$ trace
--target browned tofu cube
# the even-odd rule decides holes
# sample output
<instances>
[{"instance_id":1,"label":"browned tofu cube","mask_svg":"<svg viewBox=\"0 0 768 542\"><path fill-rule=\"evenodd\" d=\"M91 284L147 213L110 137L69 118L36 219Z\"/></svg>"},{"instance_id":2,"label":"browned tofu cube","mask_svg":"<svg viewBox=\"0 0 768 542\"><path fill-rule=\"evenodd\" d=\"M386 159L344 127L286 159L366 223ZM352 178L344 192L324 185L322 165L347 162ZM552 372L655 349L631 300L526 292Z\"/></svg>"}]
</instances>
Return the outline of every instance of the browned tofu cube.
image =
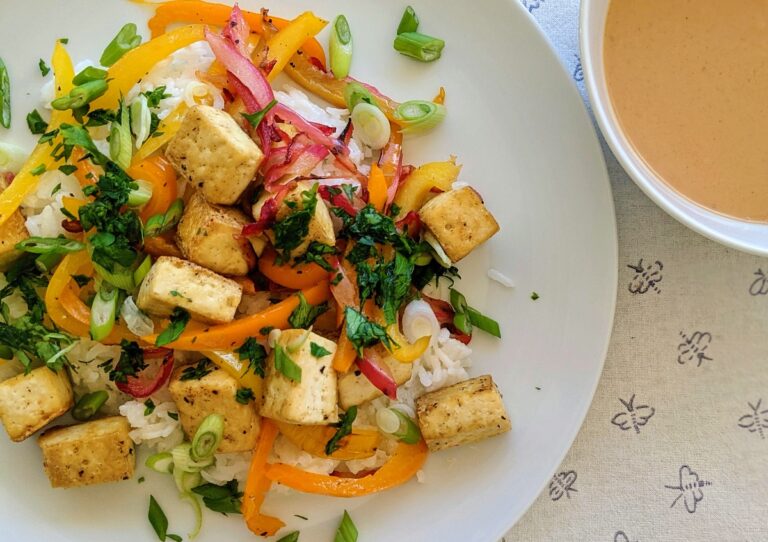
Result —
<instances>
[{"instance_id":1,"label":"browned tofu cube","mask_svg":"<svg viewBox=\"0 0 768 542\"><path fill-rule=\"evenodd\" d=\"M490 375L484 375L423 395L415 402L419 426L429 449L433 451L479 441L509 431L511 424L500 394Z\"/></svg>"},{"instance_id":2,"label":"browned tofu cube","mask_svg":"<svg viewBox=\"0 0 768 542\"><path fill-rule=\"evenodd\" d=\"M242 296L242 288L238 283L199 265L172 256L160 256L142 281L136 301L137 307L152 315L168 317L176 306L188 311L195 320L211 323L226 323L233 320Z\"/></svg>"},{"instance_id":3,"label":"browned tofu cube","mask_svg":"<svg viewBox=\"0 0 768 542\"><path fill-rule=\"evenodd\" d=\"M20 211L16 210L11 215L0 227L0 271L7 269L10 264L23 253L16 250L14 245L30 237L25 225L25 220ZM0 193L7 188L8 184L3 176L0 173Z\"/></svg>"},{"instance_id":4,"label":"browned tofu cube","mask_svg":"<svg viewBox=\"0 0 768 542\"><path fill-rule=\"evenodd\" d=\"M177 239L178 245L185 257L191 261L218 273L226 275L244 276L256 265L256 256L253 249L247 239L241 236L242 229L248 222L246 215L238 209L224 207L208 203L200 192L196 192L189 200L177 230Z\"/></svg>"},{"instance_id":5,"label":"browned tofu cube","mask_svg":"<svg viewBox=\"0 0 768 542\"><path fill-rule=\"evenodd\" d=\"M116 416L64 427L57 427L45 432L38 441L43 453L44 468L53 487L67 488L126 480L133 476L135 467L135 455L134 446L129 436L130 426L127 420L121 416Z\"/></svg>"},{"instance_id":6,"label":"browned tofu cube","mask_svg":"<svg viewBox=\"0 0 768 542\"><path fill-rule=\"evenodd\" d=\"M206 105L196 105L187 112L177 133L167 146L166 155L180 175L202 192L205 198L212 203L230 205L235 203L255 177L263 158L263 153L256 144L238 125L228 113Z\"/></svg>"},{"instance_id":7,"label":"browned tofu cube","mask_svg":"<svg viewBox=\"0 0 768 542\"><path fill-rule=\"evenodd\" d=\"M466 186L461 188L441 193L426 203L419 211L419 217L428 230L436 239L452 262L456 262L467 256L470 252L493 236L499 230L499 226L492 214L488 211L478 193L470 187Z\"/></svg>"},{"instance_id":8,"label":"browned tofu cube","mask_svg":"<svg viewBox=\"0 0 768 542\"><path fill-rule=\"evenodd\" d=\"M355 364L350 371L338 377L339 402L342 408L346 411L352 406L359 405L363 403L374 399L383 395L383 392L373 385L366 376L362 374ZM388 367L398 387L411 379L413 363L401 363L392 357L388 357L383 360Z\"/></svg>"},{"instance_id":9,"label":"browned tofu cube","mask_svg":"<svg viewBox=\"0 0 768 542\"><path fill-rule=\"evenodd\" d=\"M240 387L236 379L214 365L209 363L210 373L198 379L193 378L182 380L186 367L180 367L175 370L169 385L169 390L178 409L181 424L188 438L191 439L204 419L211 414L219 414L224 417L224 430L223 439L217 451L222 453L251 451L255 447L260 433L261 419L257 412L257 403L260 390L252 390L257 399L244 404L237 402L236 393Z\"/></svg>"},{"instance_id":10,"label":"browned tofu cube","mask_svg":"<svg viewBox=\"0 0 768 542\"><path fill-rule=\"evenodd\" d=\"M69 378L64 370L55 372L46 367L40 367L27 374L21 374L0 383L0 417L7 432L12 440L18 442L27 438L53 420L67 412L73 405L73 395Z\"/></svg>"}]
</instances>

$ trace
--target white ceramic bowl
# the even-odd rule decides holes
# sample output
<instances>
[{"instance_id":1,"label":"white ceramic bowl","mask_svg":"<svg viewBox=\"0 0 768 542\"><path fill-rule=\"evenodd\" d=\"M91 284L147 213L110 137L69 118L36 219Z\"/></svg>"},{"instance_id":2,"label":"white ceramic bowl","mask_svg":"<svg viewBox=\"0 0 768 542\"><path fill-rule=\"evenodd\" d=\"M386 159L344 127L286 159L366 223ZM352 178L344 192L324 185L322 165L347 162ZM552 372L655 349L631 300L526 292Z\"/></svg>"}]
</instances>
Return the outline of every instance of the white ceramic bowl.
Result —
<instances>
[{"instance_id":1,"label":"white ceramic bowl","mask_svg":"<svg viewBox=\"0 0 768 542\"><path fill-rule=\"evenodd\" d=\"M691 201L667 185L644 161L633 147L624 133L611 103L606 82L603 49L605 23L610 0L581 0L580 27L581 57L585 82L595 115L603 134L616 157L635 182L651 199L672 216L695 231L713 240L737 249L763 256L768 256L768 225L734 219L711 211Z\"/></svg>"}]
</instances>

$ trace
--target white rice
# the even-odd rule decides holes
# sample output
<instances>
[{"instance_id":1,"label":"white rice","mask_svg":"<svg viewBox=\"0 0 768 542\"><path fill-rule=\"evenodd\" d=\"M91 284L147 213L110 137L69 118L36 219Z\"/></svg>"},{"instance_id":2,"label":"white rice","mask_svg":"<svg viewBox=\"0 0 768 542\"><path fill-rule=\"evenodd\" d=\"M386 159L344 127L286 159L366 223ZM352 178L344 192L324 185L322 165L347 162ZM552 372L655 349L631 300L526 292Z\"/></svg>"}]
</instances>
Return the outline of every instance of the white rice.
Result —
<instances>
[{"instance_id":1,"label":"white rice","mask_svg":"<svg viewBox=\"0 0 768 542\"><path fill-rule=\"evenodd\" d=\"M119 406L132 398L119 390L108 378L108 372L98 366L105 362L119 359L121 351L120 346L110 346L86 339L81 339L67 355L72 383L74 392L77 397L99 390L104 390L108 392L109 398L100 411L104 414L114 415L118 413Z\"/></svg>"},{"instance_id":2,"label":"white rice","mask_svg":"<svg viewBox=\"0 0 768 542\"><path fill-rule=\"evenodd\" d=\"M36 190L25 197L21 209L26 218L25 224L31 236L54 237L61 235L68 237L73 236L60 225L67 217L61 212L63 197L71 197L81 199L85 197L78 181L74 176L66 175L58 170L51 170L42 174Z\"/></svg>"},{"instance_id":3,"label":"white rice","mask_svg":"<svg viewBox=\"0 0 768 542\"><path fill-rule=\"evenodd\" d=\"M210 483L218 485L223 485L235 478L241 485L246 481L252 455L251 451L242 453L227 453L215 454L215 463L210 467L203 469L201 472L203 479Z\"/></svg>"},{"instance_id":4,"label":"white rice","mask_svg":"<svg viewBox=\"0 0 768 542\"><path fill-rule=\"evenodd\" d=\"M329 474L335 470L341 462L337 460L316 457L302 450L282 435L279 435L276 440L270 456L269 463L279 462L294 466L306 471L321 474Z\"/></svg>"},{"instance_id":5,"label":"white rice","mask_svg":"<svg viewBox=\"0 0 768 542\"><path fill-rule=\"evenodd\" d=\"M119 407L119 413L127 419L133 429L129 433L130 438L137 444L144 444L158 451L168 451L184 441L184 435L179 421L171 417L168 413L177 413L177 407L172 401L157 403L151 413L145 415L147 408L143 401L130 400Z\"/></svg>"},{"instance_id":6,"label":"white rice","mask_svg":"<svg viewBox=\"0 0 768 542\"><path fill-rule=\"evenodd\" d=\"M505 287L510 288L514 288L515 284L512 279L508 276L493 268L489 268L487 272L488 278L500 284Z\"/></svg>"}]
</instances>

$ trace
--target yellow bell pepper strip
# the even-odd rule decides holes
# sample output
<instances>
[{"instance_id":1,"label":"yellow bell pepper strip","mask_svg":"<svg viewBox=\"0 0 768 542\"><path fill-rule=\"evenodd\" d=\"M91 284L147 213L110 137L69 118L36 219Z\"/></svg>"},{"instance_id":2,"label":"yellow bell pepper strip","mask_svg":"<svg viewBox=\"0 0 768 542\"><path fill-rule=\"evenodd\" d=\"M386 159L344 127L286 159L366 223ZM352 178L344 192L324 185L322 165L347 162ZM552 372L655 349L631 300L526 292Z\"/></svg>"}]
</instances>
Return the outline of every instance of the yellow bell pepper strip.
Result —
<instances>
[{"instance_id":1,"label":"yellow bell pepper strip","mask_svg":"<svg viewBox=\"0 0 768 542\"><path fill-rule=\"evenodd\" d=\"M278 284L287 288L299 290L300 289L308 288L328 278L328 272L318 265L314 263L303 263L293 266L286 263L279 265L275 264L276 258L276 252L270 248L264 251L258 262L258 267L260 272L269 279Z\"/></svg>"},{"instance_id":2,"label":"yellow bell pepper strip","mask_svg":"<svg viewBox=\"0 0 768 542\"><path fill-rule=\"evenodd\" d=\"M279 519L262 514L260 510L272 481L266 477L267 463L268 459L278 433L277 427L268 419L264 419L261 428L261 432L258 443L251 460L243 497L241 510L248 527L254 534L264 537L273 535L286 524Z\"/></svg>"},{"instance_id":3,"label":"yellow bell pepper strip","mask_svg":"<svg viewBox=\"0 0 768 542\"><path fill-rule=\"evenodd\" d=\"M302 492L339 497L355 497L367 495L382 491L402 484L412 478L423 465L428 455L426 446L423 440L414 445L399 443L395 451L388 461L374 473L360 478L344 478L336 476L311 473L289 465L279 463L269 466L266 473L267 478L273 481Z\"/></svg>"},{"instance_id":4,"label":"yellow bell pepper strip","mask_svg":"<svg viewBox=\"0 0 768 542\"><path fill-rule=\"evenodd\" d=\"M383 171L377 164L373 163L371 169L368 181L369 203L373 205L377 212L382 212L386 204L387 198L387 183Z\"/></svg>"},{"instance_id":5,"label":"yellow bell pepper strip","mask_svg":"<svg viewBox=\"0 0 768 542\"><path fill-rule=\"evenodd\" d=\"M262 378L248 368L248 363L240 360L237 353L229 351L204 351L203 354L218 366L233 377L237 379L240 385L251 389L257 397L260 397L260 391L262 388Z\"/></svg>"},{"instance_id":6,"label":"yellow bell pepper strip","mask_svg":"<svg viewBox=\"0 0 768 542\"><path fill-rule=\"evenodd\" d=\"M51 155L52 146L45 144L38 144L29 157L8 188L2 191L0 195L0 226L11 217L21 204L25 197L37 187L40 177L30 173L41 164L48 170L52 168L56 161ZM51 63L54 74L54 82L56 90L56 98L68 94L72 87L72 80L74 76L74 71L71 59L61 42L57 41L53 53ZM53 131L63 123L72 120L71 111L60 111L54 110L47 131Z\"/></svg>"},{"instance_id":7,"label":"yellow bell pepper strip","mask_svg":"<svg viewBox=\"0 0 768 542\"><path fill-rule=\"evenodd\" d=\"M404 179L394 199L394 203L400 210L395 220L399 220L406 216L410 211L418 211L426 202L431 192L434 188L444 191L450 190L453 183L458 177L462 166L455 164L455 158L448 161L427 163L417 168Z\"/></svg>"},{"instance_id":8,"label":"yellow bell pepper strip","mask_svg":"<svg viewBox=\"0 0 768 542\"><path fill-rule=\"evenodd\" d=\"M394 358L400 362L405 363L411 363L418 359L428 348L431 340L431 336L422 336L413 343L409 343L407 339L401 333L397 324L393 323L387 327L387 334L398 346L393 345L389 351Z\"/></svg>"},{"instance_id":9,"label":"yellow bell pepper strip","mask_svg":"<svg viewBox=\"0 0 768 542\"><path fill-rule=\"evenodd\" d=\"M267 76L268 81L272 82L283 70L297 52L304 42L318 34L329 22L319 18L311 12L304 12L293 20L276 34L269 39L267 43L268 50L267 65L274 61L274 65Z\"/></svg>"},{"instance_id":10,"label":"yellow bell pepper strip","mask_svg":"<svg viewBox=\"0 0 768 542\"><path fill-rule=\"evenodd\" d=\"M347 336L346 330L346 326L342 326L342 329L332 363L332 366L335 371L339 373L344 373L348 372L358 356L354 346Z\"/></svg>"},{"instance_id":11,"label":"yellow bell pepper strip","mask_svg":"<svg viewBox=\"0 0 768 542\"><path fill-rule=\"evenodd\" d=\"M264 337L260 330L267 328L285 329L289 327L288 318L299 303L299 295L293 295L278 303L273 305L262 311L225 324L215 325L205 325L198 322L190 322L185 330L177 340L165 346L169 348L194 351L211 350L232 350L240 346L248 337ZM327 280L312 287L301 291L308 303L315 305L327 300L330 294ZM146 342L154 343L157 335L143 337Z\"/></svg>"},{"instance_id":12,"label":"yellow bell pepper strip","mask_svg":"<svg viewBox=\"0 0 768 542\"><path fill-rule=\"evenodd\" d=\"M232 10L232 6L195 0L176 0L161 4L156 9L155 15L149 20L148 24L152 37L155 38L165 33L169 25L182 22L187 23L196 23L219 27L223 26L228 19ZM323 48L316 39L311 37L302 44L303 54L316 58L325 66L326 60ZM253 32L259 33L262 28L262 17L261 13L242 11L243 16ZM278 29L282 29L289 25L291 21L269 15L270 22Z\"/></svg>"},{"instance_id":13,"label":"yellow bell pepper strip","mask_svg":"<svg viewBox=\"0 0 768 542\"><path fill-rule=\"evenodd\" d=\"M147 221L151 216L166 212L173 201L177 199L177 176L173 167L164 156L153 156L144 160L136 162L125 172L133 178L148 181L152 186L152 195L149 201L143 208L139 214L143 222Z\"/></svg>"},{"instance_id":14,"label":"yellow bell pepper strip","mask_svg":"<svg viewBox=\"0 0 768 542\"><path fill-rule=\"evenodd\" d=\"M109 68L107 77L109 84L107 92L91 104L91 109L105 108L110 109L116 108L121 97L127 95L131 88L159 62L178 50L191 44L204 39L204 25L190 25L178 28L141 45L129 51Z\"/></svg>"},{"instance_id":15,"label":"yellow bell pepper strip","mask_svg":"<svg viewBox=\"0 0 768 542\"><path fill-rule=\"evenodd\" d=\"M82 199L66 196L62 197L62 205L65 210L74 216L79 219L79 208L84 205L86 205L90 201Z\"/></svg>"},{"instance_id":16,"label":"yellow bell pepper strip","mask_svg":"<svg viewBox=\"0 0 768 542\"><path fill-rule=\"evenodd\" d=\"M375 454L381 438L378 428L372 427L353 427L350 435L342 438L339 442L340 447L329 456L325 452L326 445L336 432L337 428L330 426L319 426L297 425L273 421L284 436L295 445L304 451L318 457L342 460L352 460L368 458Z\"/></svg>"},{"instance_id":17,"label":"yellow bell pepper strip","mask_svg":"<svg viewBox=\"0 0 768 542\"><path fill-rule=\"evenodd\" d=\"M156 133L160 133L161 135L149 138L136 153L133 158L134 164L144 161L151 155L168 143L176 134L188 109L186 102L182 102L168 114L168 116L159 123Z\"/></svg>"}]
</instances>

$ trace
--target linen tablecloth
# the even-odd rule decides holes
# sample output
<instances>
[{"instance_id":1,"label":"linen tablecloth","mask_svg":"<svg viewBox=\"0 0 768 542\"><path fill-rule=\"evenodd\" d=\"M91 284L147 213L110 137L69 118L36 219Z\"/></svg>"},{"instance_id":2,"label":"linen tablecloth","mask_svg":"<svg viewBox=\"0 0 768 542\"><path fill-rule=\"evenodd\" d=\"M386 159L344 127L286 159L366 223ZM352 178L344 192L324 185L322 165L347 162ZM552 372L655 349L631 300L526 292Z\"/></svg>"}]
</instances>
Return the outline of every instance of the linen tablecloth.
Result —
<instances>
[{"instance_id":1,"label":"linen tablecloth","mask_svg":"<svg viewBox=\"0 0 768 542\"><path fill-rule=\"evenodd\" d=\"M617 308L612 338L603 374L590 411L571 450L531 509L506 536L505 541L603 541L607 542L692 541L768 541L768 260L727 249L689 230L664 213L635 186L601 139L615 199L619 241L619 276ZM547 35L589 107L579 55L578 30L579 0L520 0Z\"/></svg>"}]
</instances>

